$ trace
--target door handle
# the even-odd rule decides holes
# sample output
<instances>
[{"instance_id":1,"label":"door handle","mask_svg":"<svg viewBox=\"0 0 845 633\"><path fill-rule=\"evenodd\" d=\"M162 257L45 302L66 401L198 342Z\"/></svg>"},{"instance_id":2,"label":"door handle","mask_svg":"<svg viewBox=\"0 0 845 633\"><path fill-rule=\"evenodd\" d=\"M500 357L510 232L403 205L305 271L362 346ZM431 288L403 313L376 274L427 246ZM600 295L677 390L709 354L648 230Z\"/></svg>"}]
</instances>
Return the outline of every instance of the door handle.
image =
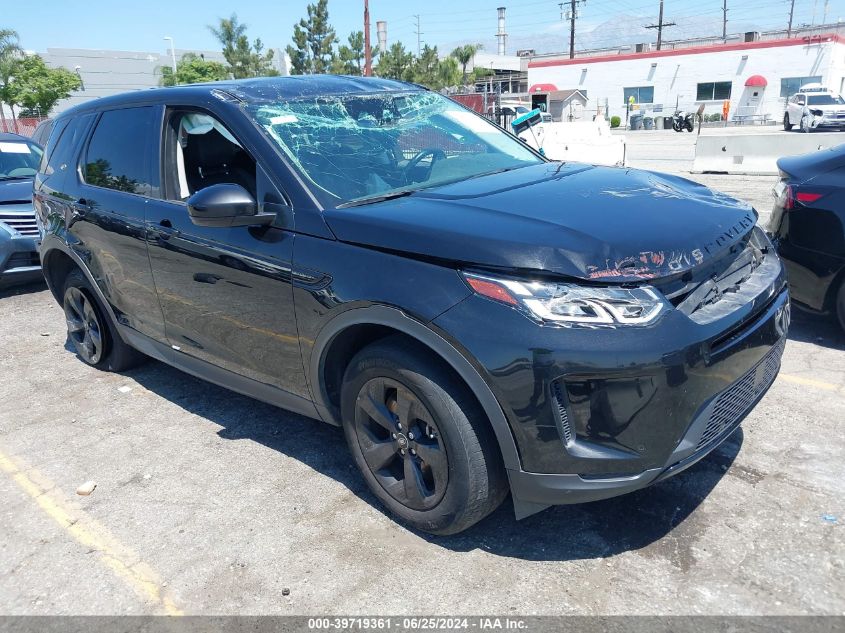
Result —
<instances>
[{"instance_id":1,"label":"door handle","mask_svg":"<svg viewBox=\"0 0 845 633\"><path fill-rule=\"evenodd\" d=\"M151 225L149 229L152 234L155 235L156 239L163 241L169 240L172 235L178 233L178 230L174 229L172 223L169 219L162 219L155 225Z\"/></svg>"}]
</instances>

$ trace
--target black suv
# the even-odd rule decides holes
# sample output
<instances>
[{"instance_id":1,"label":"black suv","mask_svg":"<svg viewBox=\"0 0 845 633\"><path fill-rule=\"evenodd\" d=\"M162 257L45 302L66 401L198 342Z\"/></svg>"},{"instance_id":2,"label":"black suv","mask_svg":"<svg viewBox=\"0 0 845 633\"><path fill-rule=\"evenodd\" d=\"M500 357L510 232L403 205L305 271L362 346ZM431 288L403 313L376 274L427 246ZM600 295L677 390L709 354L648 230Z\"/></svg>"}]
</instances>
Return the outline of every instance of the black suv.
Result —
<instances>
[{"instance_id":1,"label":"black suv","mask_svg":"<svg viewBox=\"0 0 845 633\"><path fill-rule=\"evenodd\" d=\"M686 180L642 171L548 161L494 124L440 95L413 85L385 80L319 76L248 80L137 92L89 102L57 117L35 184L35 203L43 234L41 252L48 285L65 310L70 340L83 361L110 371L126 369L144 354L241 393L343 427L354 460L380 502L412 527L444 535L463 530L494 510L510 489L518 518L555 504L597 500L638 489L677 473L706 455L730 434L773 382L779 366L790 314L783 267L750 207Z\"/></svg>"}]
</instances>

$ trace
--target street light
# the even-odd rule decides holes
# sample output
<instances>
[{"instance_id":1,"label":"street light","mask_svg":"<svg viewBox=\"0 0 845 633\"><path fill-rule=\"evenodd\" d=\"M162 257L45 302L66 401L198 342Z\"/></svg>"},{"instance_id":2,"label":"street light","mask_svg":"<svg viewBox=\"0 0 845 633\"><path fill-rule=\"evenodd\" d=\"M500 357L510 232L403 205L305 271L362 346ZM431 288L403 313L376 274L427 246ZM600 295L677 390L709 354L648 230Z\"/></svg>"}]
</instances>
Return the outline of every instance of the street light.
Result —
<instances>
[{"instance_id":1,"label":"street light","mask_svg":"<svg viewBox=\"0 0 845 633\"><path fill-rule=\"evenodd\" d=\"M80 81L80 87L81 91L85 91L85 88L84 81L81 75L81 66L77 65L76 65L74 69L76 75L79 77Z\"/></svg>"},{"instance_id":2,"label":"street light","mask_svg":"<svg viewBox=\"0 0 845 633\"><path fill-rule=\"evenodd\" d=\"M165 36L163 39L170 42L171 57L172 65L172 69L175 77L177 70L177 65L175 51L174 38L170 36Z\"/></svg>"}]
</instances>

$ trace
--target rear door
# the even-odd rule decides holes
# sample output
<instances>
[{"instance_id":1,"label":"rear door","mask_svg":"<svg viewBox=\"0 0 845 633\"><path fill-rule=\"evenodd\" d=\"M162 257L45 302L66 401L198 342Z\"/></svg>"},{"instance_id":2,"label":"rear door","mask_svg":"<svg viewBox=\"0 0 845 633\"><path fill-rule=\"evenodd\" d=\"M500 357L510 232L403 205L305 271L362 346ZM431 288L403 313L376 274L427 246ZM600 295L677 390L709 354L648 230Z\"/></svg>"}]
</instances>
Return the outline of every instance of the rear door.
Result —
<instances>
[{"instance_id":1,"label":"rear door","mask_svg":"<svg viewBox=\"0 0 845 633\"><path fill-rule=\"evenodd\" d=\"M167 108L157 161L163 186L157 199L151 200L147 210L146 236L155 283L165 319L168 340L175 351L301 396L308 397L297 337L291 280L291 262L294 239L292 217L286 196L256 160L254 150L237 138L232 127L207 111L188 106ZM210 185L231 182L243 186L257 201L260 212L279 212L274 226L208 227L193 225L186 204L189 196Z\"/></svg>"},{"instance_id":2,"label":"rear door","mask_svg":"<svg viewBox=\"0 0 845 633\"><path fill-rule=\"evenodd\" d=\"M158 192L158 176L151 171L151 145L155 140L156 106L139 106L105 110L98 115L79 158L78 169L67 177L66 190L70 194L67 228L74 250L87 265L95 281L113 308L119 323L157 340L164 339L164 322L153 282L145 241L144 218L148 197Z\"/></svg>"}]
</instances>

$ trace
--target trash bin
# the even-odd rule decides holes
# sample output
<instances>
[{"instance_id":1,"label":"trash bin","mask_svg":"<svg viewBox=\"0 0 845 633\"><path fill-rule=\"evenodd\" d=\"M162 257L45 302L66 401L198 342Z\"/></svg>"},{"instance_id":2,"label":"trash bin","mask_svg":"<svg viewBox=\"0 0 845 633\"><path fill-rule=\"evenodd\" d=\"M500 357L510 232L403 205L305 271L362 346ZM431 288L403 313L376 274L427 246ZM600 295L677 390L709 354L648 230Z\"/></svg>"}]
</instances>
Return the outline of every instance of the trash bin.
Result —
<instances>
[{"instance_id":1,"label":"trash bin","mask_svg":"<svg viewBox=\"0 0 845 633\"><path fill-rule=\"evenodd\" d=\"M653 130L654 128L654 122L653 118L649 117L645 117L644 119L643 117L643 128L646 130Z\"/></svg>"},{"instance_id":2,"label":"trash bin","mask_svg":"<svg viewBox=\"0 0 845 633\"><path fill-rule=\"evenodd\" d=\"M631 130L641 130L643 126L643 115L640 113L634 113L630 115L629 124Z\"/></svg>"},{"instance_id":3,"label":"trash bin","mask_svg":"<svg viewBox=\"0 0 845 633\"><path fill-rule=\"evenodd\" d=\"M666 129L673 129L673 117L669 116L664 116L663 119L663 128Z\"/></svg>"}]
</instances>

